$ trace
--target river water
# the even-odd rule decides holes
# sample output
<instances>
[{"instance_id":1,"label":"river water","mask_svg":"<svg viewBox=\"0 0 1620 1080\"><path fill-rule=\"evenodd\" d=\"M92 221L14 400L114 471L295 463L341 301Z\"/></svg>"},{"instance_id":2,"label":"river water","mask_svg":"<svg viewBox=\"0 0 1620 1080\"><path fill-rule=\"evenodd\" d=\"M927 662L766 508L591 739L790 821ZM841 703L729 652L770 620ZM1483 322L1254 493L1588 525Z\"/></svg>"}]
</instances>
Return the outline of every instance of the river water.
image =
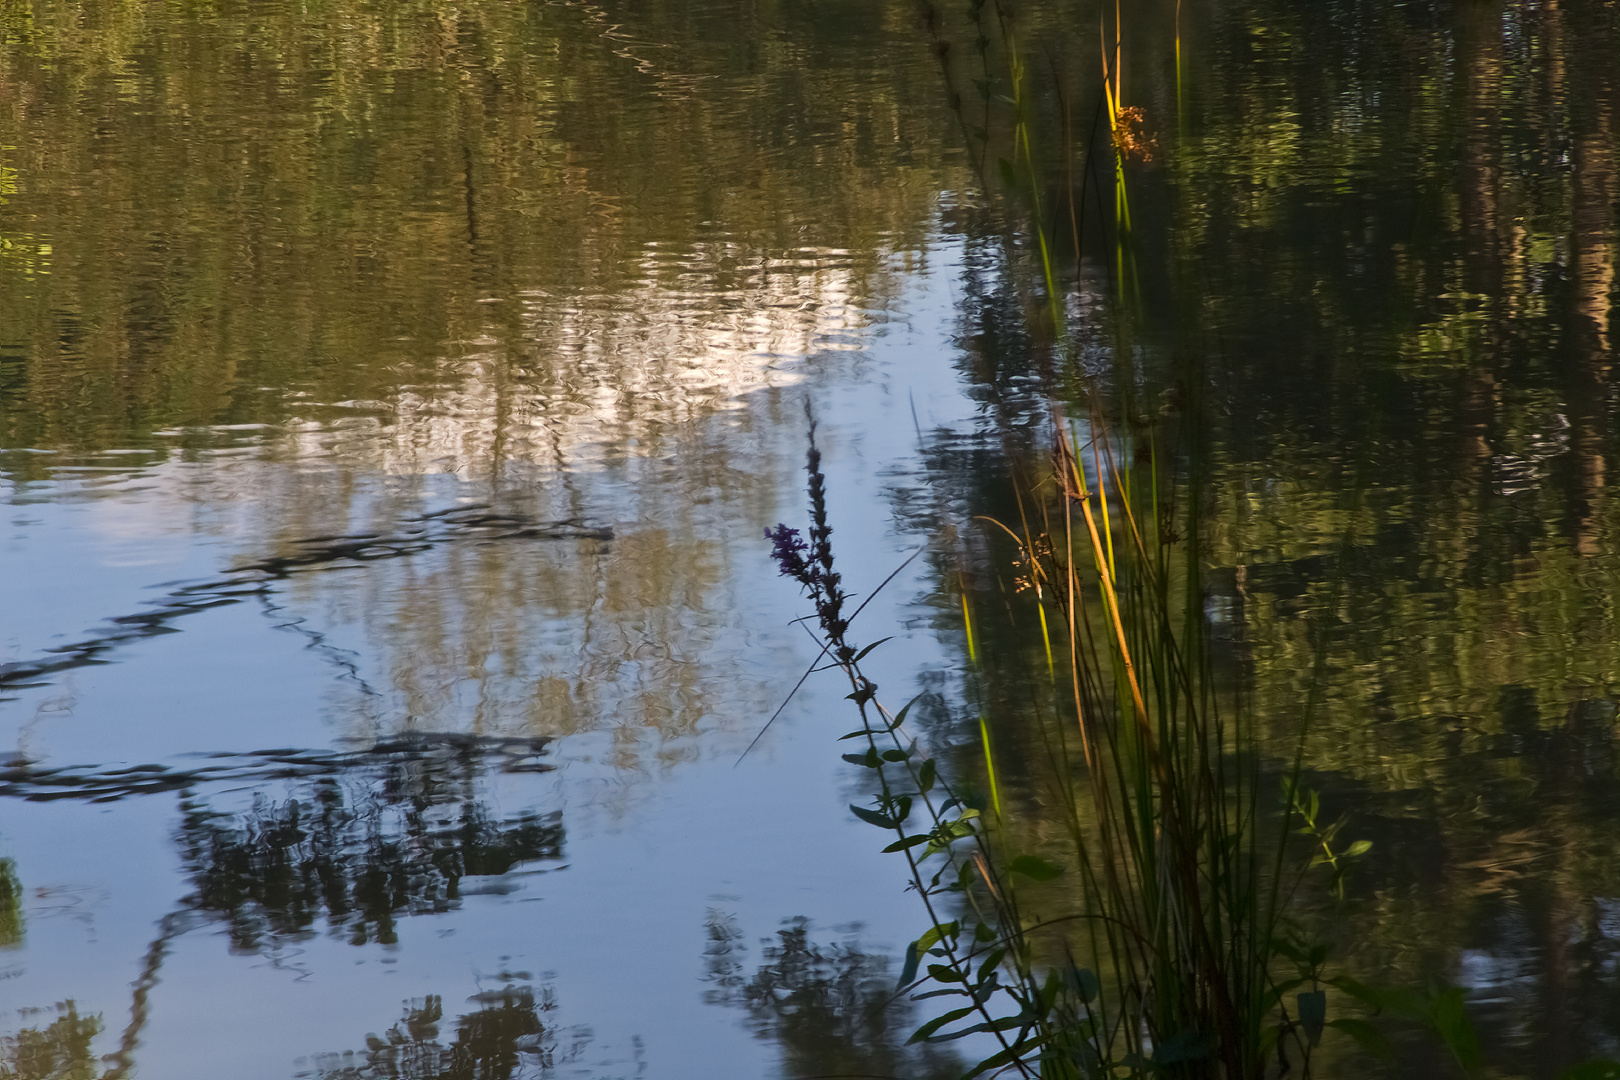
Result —
<instances>
[{"instance_id":1,"label":"river water","mask_svg":"<svg viewBox=\"0 0 1620 1080\"><path fill-rule=\"evenodd\" d=\"M1081 240L1069 259L1078 354L1033 331L1017 204L979 155L966 23L944 67L971 105L954 111L938 54L909 3L171 3L21 1L0 5L0 1032L0 1076L367 1077L953 1075L950 1057L904 1050L908 1006L870 1020L922 918L898 864L845 808L866 795L833 739L851 725L834 684L813 680L765 727L815 656L797 589L775 575L763 529L800 520L810 417L826 460L845 579L862 594L923 549L861 616L886 695L930 691L925 730L964 777L981 767L958 705L960 591L984 612L1005 606L992 543L971 519L1010 512L1007 464L1038 448L1044 389L1126 358L1160 372L1196 361L1208 393L1209 614L1222 664L1258 716L1282 733L1309 698L1308 775L1375 851L1351 882L1340 947L1355 971L1465 985L1502 1075L1549 1075L1562 1062L1619 1051L1620 875L1614 745L1620 659L1613 374L1620 30L1614 4L1260 4L1144 7L1121 55L1153 149L1128 163L1134 230ZM1097 94L1096 5L1029 4L1043 63L1083 116ZM1026 626L986 618L1010 762L1026 749L1015 687L1036 654ZM1051 144L1044 195L1086 190Z\"/></svg>"}]
</instances>

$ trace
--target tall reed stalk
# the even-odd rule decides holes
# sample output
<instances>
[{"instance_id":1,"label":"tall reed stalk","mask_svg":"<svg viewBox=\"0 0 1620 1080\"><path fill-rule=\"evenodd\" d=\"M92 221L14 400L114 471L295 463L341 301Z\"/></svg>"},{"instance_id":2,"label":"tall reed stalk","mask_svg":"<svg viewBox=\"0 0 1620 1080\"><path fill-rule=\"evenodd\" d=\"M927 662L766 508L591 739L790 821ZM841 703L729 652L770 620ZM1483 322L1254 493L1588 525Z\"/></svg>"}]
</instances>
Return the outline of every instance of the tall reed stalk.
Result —
<instances>
[{"instance_id":1,"label":"tall reed stalk","mask_svg":"<svg viewBox=\"0 0 1620 1080\"><path fill-rule=\"evenodd\" d=\"M808 536L782 525L768 532L781 571L801 582L815 606L825 656L847 681L862 725L842 738L859 742L845 760L871 770L876 788L871 805L850 808L867 823L891 831L928 917L928 929L909 946L898 990L948 1006L916 1031L914 1042L975 1038L993 1045L965 1077L1008 1074L1057 1080L1144 1076L1231 1080L1311 1075L1319 1043L1331 1028L1385 1054L1385 1037L1363 1018L1338 1014L1344 1004L1398 1013L1438 1034L1466 1072L1479 1060L1459 989L1432 993L1377 991L1326 972L1327 954L1290 916L1298 889L1314 871L1341 900L1344 871L1371 845L1343 842L1299 781L1311 702L1301 702L1295 745L1268 757L1246 714L1214 682L1201 572L1199 454L1163 459L1152 422L1093 380L1080 377L1084 417L1051 411L1051 465L1020 488L1018 521L991 523L1013 541L1025 612L1040 632L1046 664L1045 755L1008 777L994 746L1006 718L979 711L984 799L956 785L905 724L911 705L890 711L861 663L881 641L861 645L850 628L856 614L835 565L820 455L810 432ZM940 10L925 2L924 17L976 170L987 188L993 99L1008 105L1008 156L999 159L1003 192L1021 193L1044 302L1025 305L1031 318L1048 318L1059 351L1077 348L1065 324L1064 287L1045 219L1032 87L1013 17L999 0L970 0L980 107L971 117L957 88ZM1108 125L1112 180L1112 266L1123 329L1137 294L1125 162L1152 156L1140 109L1124 105L1122 9L1114 4L1111 49L1103 24L1101 117ZM1092 138L1078 200L1072 180L1065 184L1075 259L1080 258ZM1019 809L1032 804L1061 825L1061 841L1043 839ZM981 667L979 637L964 587L962 607L970 669ZM1064 175L1072 178L1068 104L1062 100ZM1184 428L1197 427L1196 394L1183 394ZM1114 383L1127 399L1139 377L1121 370ZM1134 350L1123 340L1115 353L1128 365ZM1008 274L1021 266L1009 241Z\"/></svg>"},{"instance_id":2,"label":"tall reed stalk","mask_svg":"<svg viewBox=\"0 0 1620 1080\"><path fill-rule=\"evenodd\" d=\"M1074 425L1054 411L1050 474L1023 493L1024 521L999 527L1014 539L1049 657L1057 733L1040 776L1017 779L1050 790L1066 835L1061 852L1027 850L989 747L994 718L980 718L989 799L979 805L952 784L905 726L910 705L890 712L861 666L869 651L850 633L854 614L834 560L819 450L809 449L810 528L806 539L784 524L769 532L781 571L802 583L815 605L826 655L847 680L862 726L844 736L865 748L845 758L872 771L878 788L871 806L850 808L861 820L896 833L887 850L903 854L930 926L908 950L900 989L954 1006L922 1026L913 1038L932 1042L978 1035L997 1045L967 1076L1004 1071L1048 1078L1148 1075L1258 1079L1282 1061L1309 1075L1315 1045L1329 1025L1374 1042L1377 1034L1356 1018L1328 1019L1324 951L1291 940L1284 909L1308 863L1330 860L1335 871L1366 846L1338 849L1331 832L1301 819L1296 760L1267 788L1251 734L1240 718L1222 712L1209 671L1195 520L1172 522L1152 446L1133 447L1110 431L1100 412L1089 417L1089 439L1077 447ZM1303 826L1320 850L1295 852L1288 837ZM978 660L970 611L963 606L971 663Z\"/></svg>"}]
</instances>

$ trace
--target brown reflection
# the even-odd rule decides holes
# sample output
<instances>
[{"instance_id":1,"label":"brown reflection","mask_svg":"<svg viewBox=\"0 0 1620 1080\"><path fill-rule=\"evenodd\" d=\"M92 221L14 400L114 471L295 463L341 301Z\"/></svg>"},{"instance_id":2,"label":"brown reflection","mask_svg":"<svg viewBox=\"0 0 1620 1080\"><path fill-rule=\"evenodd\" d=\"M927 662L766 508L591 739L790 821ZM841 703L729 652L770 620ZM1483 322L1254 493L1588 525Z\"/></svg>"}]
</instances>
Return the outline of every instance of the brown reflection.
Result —
<instances>
[{"instance_id":1,"label":"brown reflection","mask_svg":"<svg viewBox=\"0 0 1620 1080\"><path fill-rule=\"evenodd\" d=\"M225 14L166 12L72 28L46 20L0 67L31 90L0 107L0 141L19 175L17 197L0 210L0 235L22 219L58 239L49 281L10 275L0 293L0 445L93 447L155 443L168 463L130 476L149 526L247 535L245 564L331 532L395 532L429 494L426 477L447 477L519 514L553 510L624 522L619 545L501 551L475 544L384 570L374 561L350 588L315 581L263 600L275 623L306 634L358 622L383 658L369 681L341 672L331 706L346 731L366 737L404 727L534 736L612 728L614 765L666 764L690 755L701 724L767 711L764 684L741 671L742 643L726 636L726 531L756 534L770 518L778 387L802 379L805 359L857 347L893 283L882 262L891 246L918 244L930 222L936 171L910 157L923 133L901 123L889 66L864 67L865 18L815 20L798 48L859 44L848 71L803 68L794 56L733 57L702 29L735 13L723 3L680 26L632 25L548 7L526 22L504 5L329 13L356 31L336 42L286 8L245 39ZM648 100L616 34L658 39L666 29L692 71L685 96ZM10 477L55 484L51 498L92 497L98 489L70 471L86 458L7 460ZM883 137L834 148L788 137L772 110L819 131L850 123ZM92 77L120 65L152 73L118 87Z\"/></svg>"},{"instance_id":2,"label":"brown reflection","mask_svg":"<svg viewBox=\"0 0 1620 1080\"><path fill-rule=\"evenodd\" d=\"M577 1060L591 1038L588 1029L560 1031L547 1014L556 1009L551 990L509 984L501 990L481 992L473 999L480 1007L457 1018L455 1038L446 1045L439 1031L444 1019L443 999L435 995L407 1004L403 1018L381 1034L368 1035L366 1051L315 1055L313 1069L294 1073L296 1077L320 1080L500 1080L541 1075Z\"/></svg>"},{"instance_id":3,"label":"brown reflection","mask_svg":"<svg viewBox=\"0 0 1620 1080\"><path fill-rule=\"evenodd\" d=\"M57 1003L54 1010L24 1010L25 1015L55 1011L56 1017L43 1027L26 1027L13 1034L0 1037L0 1075L10 1080L94 1080L103 1074L92 1048L92 1041L104 1026L100 1016L79 1016L74 1000Z\"/></svg>"},{"instance_id":4,"label":"brown reflection","mask_svg":"<svg viewBox=\"0 0 1620 1080\"><path fill-rule=\"evenodd\" d=\"M285 6L245 12L106 4L81 20L53 3L29 6L26 32L0 56L0 81L18 88L0 109L8 193L0 210L5 344L22 362L0 368L0 446L121 446L169 426L292 420L325 426L378 415L341 402L382 402L399 424L385 439L353 438L360 455L410 469L490 471L506 459L551 459L587 438L613 441L712 410L742 388L771 382L779 360L848 346L893 288L885 253L921 244L949 157L941 114L910 82L931 73L924 52L906 63L905 33L858 3L776 15L730 0L666 7L462 5L337 5L315 14ZM49 274L30 274L20 254L27 235L32 267L48 254Z\"/></svg>"},{"instance_id":5,"label":"brown reflection","mask_svg":"<svg viewBox=\"0 0 1620 1080\"><path fill-rule=\"evenodd\" d=\"M22 908L23 890L17 875L14 860L4 857L0 862L0 949L13 948L23 943L25 926Z\"/></svg>"},{"instance_id":6,"label":"brown reflection","mask_svg":"<svg viewBox=\"0 0 1620 1080\"><path fill-rule=\"evenodd\" d=\"M1469 254L1470 272L1469 291L1497 296L1501 287L1502 227L1500 204L1502 139L1501 132L1503 57L1502 4L1487 1L1459 8L1458 55L1457 66L1464 97L1462 105L1464 127L1460 175L1457 186L1461 201L1459 227Z\"/></svg>"},{"instance_id":7,"label":"brown reflection","mask_svg":"<svg viewBox=\"0 0 1620 1080\"><path fill-rule=\"evenodd\" d=\"M345 676L332 684L332 709L349 733L367 737L394 730L402 721L419 730L468 730L490 735L553 737L607 729L613 732L612 765L648 768L693 754L693 737L706 728L770 711L772 682L748 670L749 652L733 625L730 557L720 539L704 536L687 509L669 505L679 486L640 511L668 523L668 528L644 526L619 530L612 543L453 545L407 559L373 563L347 579L295 583L286 596L268 597L266 611L278 625L320 626L325 634L361 630L376 661L364 659L360 682Z\"/></svg>"},{"instance_id":8,"label":"brown reflection","mask_svg":"<svg viewBox=\"0 0 1620 1080\"><path fill-rule=\"evenodd\" d=\"M1617 83L1612 64L1594 64L1578 50L1566 57L1568 36L1593 34L1592 13L1579 6L1568 11L1557 3L1549 4L1545 18L1554 91L1567 124L1571 167L1570 268L1574 314L1571 337L1573 449L1579 483L1573 504L1577 547L1585 556L1602 552L1600 520L1603 514L1612 428L1609 397L1613 359L1610 329L1614 299L1616 252L1616 204L1620 191L1616 178L1616 138L1613 121Z\"/></svg>"},{"instance_id":9,"label":"brown reflection","mask_svg":"<svg viewBox=\"0 0 1620 1080\"><path fill-rule=\"evenodd\" d=\"M1590 354L1602 358L1604 374L1612 363L1610 333L1616 271L1616 203L1620 196L1616 166L1615 98L1620 82L1611 67L1589 73L1581 88L1583 100L1569 102L1574 126L1571 151L1572 175L1571 267L1577 308L1589 322ZM1560 15L1555 6L1551 18Z\"/></svg>"},{"instance_id":10,"label":"brown reflection","mask_svg":"<svg viewBox=\"0 0 1620 1080\"><path fill-rule=\"evenodd\" d=\"M774 706L744 669L742 635L728 624L729 536L758 534L772 517L783 389L863 348L904 280L894 254L920 252L933 228L938 192L959 179L932 63L907 20L853 1L779 10L733 0L663 5L358 4L160 9L117 0L91 9L45 1L22 6L0 64L0 162L6 170L0 256L0 448L57 449L59 457L6 455L0 471L22 498L116 502L130 528L231 537L244 565L295 550L299 539L343 532L391 533L426 507L467 499L527 517L550 514L616 525L619 543L501 551L473 544L294 585L264 599L273 624L300 633L359 627L380 659L363 677L340 672L330 708L345 732L366 737L403 727L533 736L612 728L615 764L679 761L701 725ZM140 447L156 458L115 478L101 452Z\"/></svg>"}]
</instances>

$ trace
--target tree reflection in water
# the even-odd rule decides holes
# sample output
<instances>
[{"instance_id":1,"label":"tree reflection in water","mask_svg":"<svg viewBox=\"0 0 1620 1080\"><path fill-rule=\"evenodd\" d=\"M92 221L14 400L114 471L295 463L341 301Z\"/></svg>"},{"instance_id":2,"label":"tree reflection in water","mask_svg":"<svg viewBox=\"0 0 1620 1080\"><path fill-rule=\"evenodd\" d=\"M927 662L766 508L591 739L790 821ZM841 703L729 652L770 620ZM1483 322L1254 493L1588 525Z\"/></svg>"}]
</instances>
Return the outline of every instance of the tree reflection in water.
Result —
<instances>
[{"instance_id":1,"label":"tree reflection in water","mask_svg":"<svg viewBox=\"0 0 1620 1080\"><path fill-rule=\"evenodd\" d=\"M24 920L21 907L22 889L16 874L14 861L9 858L0 858L0 948L12 948L20 945L24 937Z\"/></svg>"},{"instance_id":2,"label":"tree reflection in water","mask_svg":"<svg viewBox=\"0 0 1620 1080\"><path fill-rule=\"evenodd\" d=\"M708 919L707 980L713 985L705 994L706 1002L744 1009L750 1029L761 1039L777 1039L783 1050L783 1076L902 1076L919 1080L960 1076L963 1066L958 1059L934 1046L910 1047L905 1042L916 1026L914 1003L897 993L887 958L864 952L853 935L828 946L811 941L809 920L802 917L785 920L774 941L765 938L761 964L752 976L745 976L743 933L733 917L711 909Z\"/></svg>"},{"instance_id":3,"label":"tree reflection in water","mask_svg":"<svg viewBox=\"0 0 1620 1080\"><path fill-rule=\"evenodd\" d=\"M448 1047L440 1042L439 1025L443 1017L442 1001L437 995L407 1005L403 1018L381 1036L369 1035L365 1052L317 1056L314 1069L296 1075L313 1080L507 1080L538 1075L577 1058L590 1037L589 1032L578 1028L566 1034L571 1041L565 1050L559 1046L564 1034L541 1018L556 1007L549 989L510 985L501 990L475 996L483 1007L456 1020L456 1039Z\"/></svg>"},{"instance_id":4,"label":"tree reflection in water","mask_svg":"<svg viewBox=\"0 0 1620 1080\"><path fill-rule=\"evenodd\" d=\"M101 1015L80 1017L72 1001L57 1005L58 1019L0 1038L0 1080L118 1080L131 1074L150 1011L149 999L174 940L202 920L224 920L235 952L262 952L314 936L318 919L354 944L394 944L398 915L449 911L459 906L465 877L505 875L519 866L561 859L565 832L558 811L500 819L477 792L489 772L540 772L545 740L414 731L345 754L285 749L219 757L226 765L194 772L159 770L157 790L185 788L176 838L193 891L178 909L162 919L132 989L129 1019L115 1052L98 1060L90 1044L103 1027ZM458 1020L456 1042L443 1048L434 1040L442 1009L436 996L417 1006L381 1040L373 1038L361 1066L344 1056L318 1076L502 1078L526 1075L557 1060L555 1041L538 1019L551 1000L527 987L510 986L477 999L484 1007ZM7 783L21 797L117 799L146 790L155 782L151 770L33 770L13 767ZM235 782L289 780L294 786L281 801L259 789L248 809L228 813L209 804L206 788L227 776ZM20 943L23 931L20 887L10 860L0 859L0 947Z\"/></svg>"},{"instance_id":5,"label":"tree reflection in water","mask_svg":"<svg viewBox=\"0 0 1620 1080\"><path fill-rule=\"evenodd\" d=\"M253 952L280 940L309 937L322 913L333 933L345 933L353 944L396 942L395 916L445 911L459 906L462 877L503 874L522 864L561 858L564 833L559 813L536 814L501 823L446 772L446 761L431 757L388 764L380 781L357 796L335 777L316 780L306 797L274 802L260 795L247 813L218 813L196 798L184 801L179 841L195 891L190 907L227 920L233 949Z\"/></svg>"},{"instance_id":6,"label":"tree reflection in water","mask_svg":"<svg viewBox=\"0 0 1620 1080\"><path fill-rule=\"evenodd\" d=\"M80 1016L72 1000L57 1005L58 1018L43 1028L25 1028L13 1036L0 1037L0 1080L94 1080L99 1075L97 1059L91 1049L92 1038L103 1028L100 1016Z\"/></svg>"}]
</instances>

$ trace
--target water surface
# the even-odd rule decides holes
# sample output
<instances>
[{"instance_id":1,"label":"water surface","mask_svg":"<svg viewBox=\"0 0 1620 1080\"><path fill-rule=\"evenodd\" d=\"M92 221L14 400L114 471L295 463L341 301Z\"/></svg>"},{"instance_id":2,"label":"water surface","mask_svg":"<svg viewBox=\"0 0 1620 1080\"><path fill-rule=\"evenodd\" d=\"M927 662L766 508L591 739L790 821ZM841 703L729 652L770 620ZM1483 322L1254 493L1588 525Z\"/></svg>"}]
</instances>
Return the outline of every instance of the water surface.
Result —
<instances>
[{"instance_id":1,"label":"water surface","mask_svg":"<svg viewBox=\"0 0 1620 1080\"><path fill-rule=\"evenodd\" d=\"M1032 196L999 181L1007 83L975 66L972 30L948 12L945 63L909 4L167 4L15 3L0 10L0 796L0 1032L88 1075L381 1077L950 1075L950 1062L903 1051L907 1008L870 1020L921 920L896 865L844 807L867 793L836 757L840 697L814 682L737 763L813 656L795 589L772 575L763 528L800 519L808 404L828 456L839 550L856 589L868 589L921 545L929 548L868 611L886 694L928 689L919 728L969 781L982 768L953 614L963 588L985 625L986 690L1006 762L1036 752L1038 653L982 514L1014 515L1008 476L1044 455L1045 402L1094 378L1154 394L1151 423L1181 433L1175 476L1200 462L1210 627L1225 680L1286 757L1305 701L1309 779L1374 847L1342 906L1315 911L1351 971L1386 982L1463 984L1502 1075L1553 1075L1567 1061L1620 1051L1615 1019L1616 504L1611 497L1620 30L1612 3L1150 5L1127 18L1123 100L1141 109L1152 152L1127 161L1128 231L1089 121L1098 99L1097 5L1031 3L1018 24L1037 49L1040 178ZM1052 231L1077 349L1052 338L1024 222L1035 198ZM1014 781L1008 792L1032 829L1055 822L1047 799ZM1424 1077L1444 1066L1415 1040L1392 1071ZM1345 1051L1327 1064L1347 1076L1379 1068Z\"/></svg>"}]
</instances>

